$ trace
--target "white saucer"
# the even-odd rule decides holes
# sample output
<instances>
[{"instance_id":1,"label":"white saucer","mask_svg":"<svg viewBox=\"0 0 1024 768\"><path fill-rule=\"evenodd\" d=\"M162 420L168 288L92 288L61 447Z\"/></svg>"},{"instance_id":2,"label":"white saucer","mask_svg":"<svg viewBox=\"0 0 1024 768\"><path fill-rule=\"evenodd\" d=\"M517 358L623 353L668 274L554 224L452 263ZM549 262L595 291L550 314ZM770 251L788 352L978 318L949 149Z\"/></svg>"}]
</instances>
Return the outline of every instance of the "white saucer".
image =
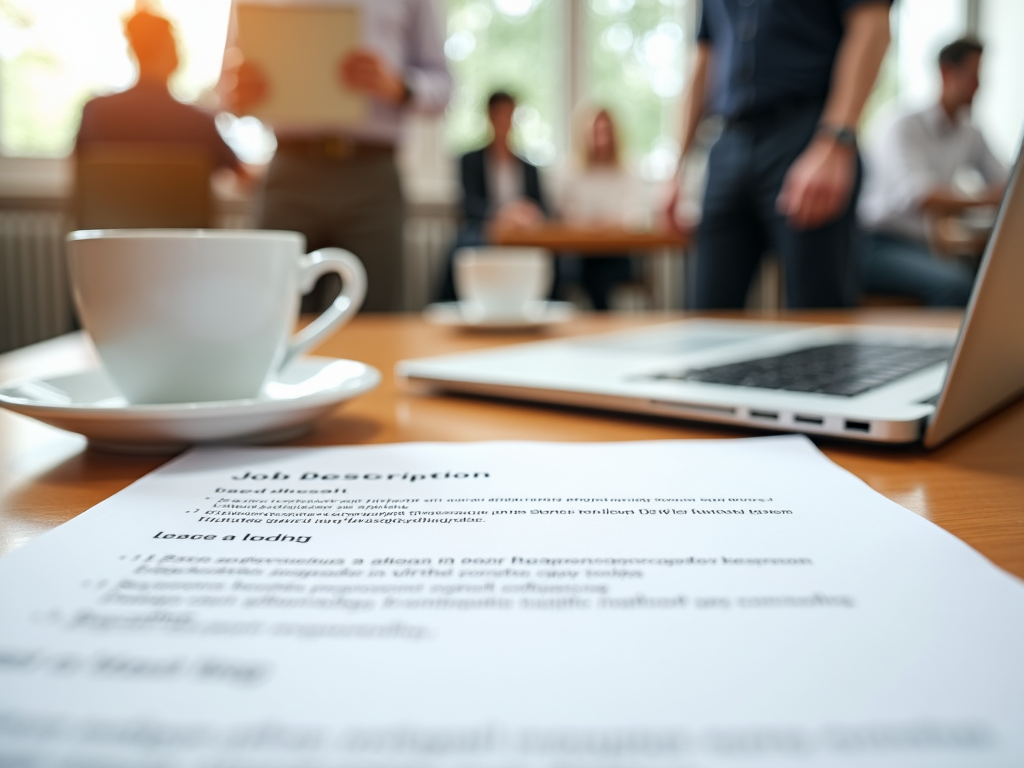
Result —
<instances>
[{"instance_id":1,"label":"white saucer","mask_svg":"<svg viewBox=\"0 0 1024 768\"><path fill-rule=\"evenodd\" d=\"M539 301L531 304L521 315L507 316L490 316L477 314L465 302L448 302L431 304L424 311L424 317L428 322L437 325L470 329L491 330L526 330L565 322L571 319L575 312L575 307L571 302Z\"/></svg>"},{"instance_id":2,"label":"white saucer","mask_svg":"<svg viewBox=\"0 0 1024 768\"><path fill-rule=\"evenodd\" d=\"M0 386L0 406L56 427L85 435L94 447L110 451L161 453L179 451L195 443L228 442L263 443L292 439L310 430L314 421L342 402L377 387L381 377L377 369L359 362L323 357L298 357L269 382L260 396L250 399L168 404L128 405L101 368L56 377L23 380Z\"/></svg>"}]
</instances>

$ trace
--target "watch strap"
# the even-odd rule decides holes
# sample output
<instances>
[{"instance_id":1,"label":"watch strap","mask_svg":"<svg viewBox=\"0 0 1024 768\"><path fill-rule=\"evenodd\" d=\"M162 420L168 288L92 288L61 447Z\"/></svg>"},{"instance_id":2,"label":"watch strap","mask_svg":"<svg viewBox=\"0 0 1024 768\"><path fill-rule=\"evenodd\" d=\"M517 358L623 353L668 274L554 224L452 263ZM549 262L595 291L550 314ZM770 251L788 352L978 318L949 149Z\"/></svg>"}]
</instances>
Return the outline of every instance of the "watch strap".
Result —
<instances>
[{"instance_id":1,"label":"watch strap","mask_svg":"<svg viewBox=\"0 0 1024 768\"><path fill-rule=\"evenodd\" d=\"M817 128L817 134L827 136L832 139L838 144L844 146L856 146L857 142L857 133L855 128L848 126L834 125L826 123L820 123Z\"/></svg>"}]
</instances>

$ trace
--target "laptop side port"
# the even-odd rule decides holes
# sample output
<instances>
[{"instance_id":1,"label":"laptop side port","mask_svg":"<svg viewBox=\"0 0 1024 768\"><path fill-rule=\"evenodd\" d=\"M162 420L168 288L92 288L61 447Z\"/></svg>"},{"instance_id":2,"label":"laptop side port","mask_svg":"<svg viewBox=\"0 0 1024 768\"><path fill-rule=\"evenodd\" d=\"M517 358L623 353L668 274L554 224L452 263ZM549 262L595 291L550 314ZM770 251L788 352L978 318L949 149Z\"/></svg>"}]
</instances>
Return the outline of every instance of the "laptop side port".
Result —
<instances>
[{"instance_id":1,"label":"laptop side port","mask_svg":"<svg viewBox=\"0 0 1024 768\"><path fill-rule=\"evenodd\" d=\"M824 424L824 418L819 416L813 416L796 414L793 418L795 423L800 424L816 425L820 426Z\"/></svg>"},{"instance_id":2,"label":"laptop side port","mask_svg":"<svg viewBox=\"0 0 1024 768\"><path fill-rule=\"evenodd\" d=\"M711 414L720 415L733 415L737 412L735 408L726 406L720 406L702 403L692 403L676 401L670 401L650 400L652 406Z\"/></svg>"},{"instance_id":3,"label":"laptop side port","mask_svg":"<svg viewBox=\"0 0 1024 768\"><path fill-rule=\"evenodd\" d=\"M779 417L779 413L774 411L756 410L750 409L749 414L750 418L777 421Z\"/></svg>"},{"instance_id":4,"label":"laptop side port","mask_svg":"<svg viewBox=\"0 0 1024 768\"><path fill-rule=\"evenodd\" d=\"M870 422L853 420L845 420L845 430L850 431L864 433L870 433Z\"/></svg>"}]
</instances>

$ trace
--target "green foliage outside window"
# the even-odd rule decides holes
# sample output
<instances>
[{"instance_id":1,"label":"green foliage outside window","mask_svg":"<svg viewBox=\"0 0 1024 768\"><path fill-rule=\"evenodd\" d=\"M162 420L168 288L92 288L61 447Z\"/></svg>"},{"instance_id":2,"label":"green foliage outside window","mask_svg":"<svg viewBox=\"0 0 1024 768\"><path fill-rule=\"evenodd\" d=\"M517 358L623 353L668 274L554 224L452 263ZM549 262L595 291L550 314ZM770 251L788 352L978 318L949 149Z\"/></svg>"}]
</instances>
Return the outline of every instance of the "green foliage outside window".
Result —
<instances>
[{"instance_id":1,"label":"green foliage outside window","mask_svg":"<svg viewBox=\"0 0 1024 768\"><path fill-rule=\"evenodd\" d=\"M483 143L488 138L484 106L488 94L495 89L510 89L523 105L516 117L519 150L530 159L543 165L555 160L558 153L565 152L574 105L567 103L569 70L575 56L588 102L610 108L619 121L626 156L648 177L665 176L675 165L678 101L683 84L686 53L691 49L692 29L685 19L692 14L692 0L450 0L446 50L457 84L456 96L449 110L448 136L451 150L461 152ZM578 3L581 36L569 29L570 3ZM584 51L569 51L569 40L580 39Z\"/></svg>"},{"instance_id":2,"label":"green foliage outside window","mask_svg":"<svg viewBox=\"0 0 1024 768\"><path fill-rule=\"evenodd\" d=\"M448 33L445 49L457 86L448 114L448 135L450 147L454 152L463 152L481 145L488 140L485 106L488 95L495 90L507 90L515 95L520 105L516 117L518 148L531 161L544 165L554 160L565 113L562 104L564 63L564 0L448 0Z\"/></svg>"},{"instance_id":3,"label":"green foliage outside window","mask_svg":"<svg viewBox=\"0 0 1024 768\"><path fill-rule=\"evenodd\" d=\"M596 105L610 109L619 125L626 157L647 178L663 178L674 170L678 149L676 140L680 97L684 87L686 56L692 49L693 32L689 21L692 14L691 3L686 0L590 0L587 5L586 22L588 99Z\"/></svg>"}]
</instances>

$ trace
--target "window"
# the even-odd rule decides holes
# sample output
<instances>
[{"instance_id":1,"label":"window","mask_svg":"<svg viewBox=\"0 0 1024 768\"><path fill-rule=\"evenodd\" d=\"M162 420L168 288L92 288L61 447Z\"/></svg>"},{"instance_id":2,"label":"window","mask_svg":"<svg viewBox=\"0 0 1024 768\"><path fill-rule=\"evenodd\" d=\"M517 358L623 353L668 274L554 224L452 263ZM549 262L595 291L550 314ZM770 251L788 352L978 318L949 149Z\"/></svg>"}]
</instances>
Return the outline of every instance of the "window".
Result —
<instances>
[{"instance_id":1,"label":"window","mask_svg":"<svg viewBox=\"0 0 1024 768\"><path fill-rule=\"evenodd\" d=\"M520 151L533 163L549 165L564 146L561 135L565 127L564 90L564 0L448 0L448 33L445 50L458 86L448 111L448 140L453 151L463 152L485 143L488 132L485 110L487 97L493 90L508 90L517 97L519 104L515 118Z\"/></svg>"},{"instance_id":2,"label":"window","mask_svg":"<svg viewBox=\"0 0 1024 768\"><path fill-rule=\"evenodd\" d=\"M73 144L81 107L91 96L129 87L134 78L134 69L122 31L122 19L134 10L134 0L0 0L0 154L20 156L66 156ZM214 85L219 76L228 20L229 0L162 0L161 10L176 23L180 40L181 68L172 82L172 91L180 98L191 101L199 99Z\"/></svg>"},{"instance_id":3,"label":"window","mask_svg":"<svg viewBox=\"0 0 1024 768\"><path fill-rule=\"evenodd\" d=\"M893 8L892 19L893 42L864 117L870 131L873 118L896 110L924 108L937 100L941 84L937 63L937 55L942 46L965 34L978 22L978 34L985 45L981 86L974 104L973 117L996 154L1005 162L1012 162L1019 146L1024 125L1024 102L1020 101L1017 73L1023 70L1024 51L1017 41L1017 32L1024 21L1024 5L1016 0L901 0Z\"/></svg>"},{"instance_id":4,"label":"window","mask_svg":"<svg viewBox=\"0 0 1024 768\"><path fill-rule=\"evenodd\" d=\"M980 10L980 33L986 47L983 59L981 87L974 110L976 119L981 126L995 153L1005 162L1012 162L1020 146L1024 132L1024 101L1021 97L1020 73L1024 72L1024 47L1020 42L1020 30L1024 28L1024 4L1017 0L987 0Z\"/></svg>"},{"instance_id":5,"label":"window","mask_svg":"<svg viewBox=\"0 0 1024 768\"><path fill-rule=\"evenodd\" d=\"M519 96L522 105L516 117L521 152L539 165L551 164L568 151L573 103L580 98L612 108L620 124L627 156L645 178L663 178L675 165L678 108L700 0L441 0L449 16L445 49L458 84L444 129L448 151L463 152L486 141L487 129L483 105L490 90L507 87ZM0 155L61 157L71 149L82 104L91 96L129 86L135 73L122 32L122 19L137 5L153 5L174 20L179 31L182 66L171 85L177 97L203 101L218 78L231 0L0 0ZM1019 0L901 0L893 8L894 45L869 112L893 100L916 107L933 98L938 84L933 59L940 45L966 30L973 10L988 48L976 118L1006 160L1016 151L1024 110L1015 96L1016 78L996 74L1018 72L1022 48L1013 37L1021 11ZM221 117L221 127L237 151L251 161L265 160L273 146L256 120ZM435 155L442 150L433 130L428 132Z\"/></svg>"},{"instance_id":6,"label":"window","mask_svg":"<svg viewBox=\"0 0 1024 768\"><path fill-rule=\"evenodd\" d=\"M495 89L511 89L521 102L515 118L521 151L530 161L547 166L567 150L575 97L612 109L620 125L627 154L647 178L663 178L673 171L678 150L675 139L678 99L683 88L684 62L692 39L696 0L448 0L448 35L445 48L459 87L448 114L448 143L453 152L462 152L483 143L488 137L484 105L488 94Z\"/></svg>"},{"instance_id":7,"label":"window","mask_svg":"<svg viewBox=\"0 0 1024 768\"><path fill-rule=\"evenodd\" d=\"M651 179L667 178L675 169L678 153L677 132L678 102L684 88L684 58L695 35L691 22L694 14L685 12L690 4L682 0L589 0L586 7L586 69L584 73L587 99L612 111L623 135L623 142L631 159L635 161L642 176Z\"/></svg>"},{"instance_id":8,"label":"window","mask_svg":"<svg viewBox=\"0 0 1024 768\"><path fill-rule=\"evenodd\" d=\"M913 107L922 107L937 100L940 84L937 66L937 55L942 46L966 33L968 20L967 0L903 0L893 9L892 24L894 43L890 52L896 66L899 101Z\"/></svg>"}]
</instances>

